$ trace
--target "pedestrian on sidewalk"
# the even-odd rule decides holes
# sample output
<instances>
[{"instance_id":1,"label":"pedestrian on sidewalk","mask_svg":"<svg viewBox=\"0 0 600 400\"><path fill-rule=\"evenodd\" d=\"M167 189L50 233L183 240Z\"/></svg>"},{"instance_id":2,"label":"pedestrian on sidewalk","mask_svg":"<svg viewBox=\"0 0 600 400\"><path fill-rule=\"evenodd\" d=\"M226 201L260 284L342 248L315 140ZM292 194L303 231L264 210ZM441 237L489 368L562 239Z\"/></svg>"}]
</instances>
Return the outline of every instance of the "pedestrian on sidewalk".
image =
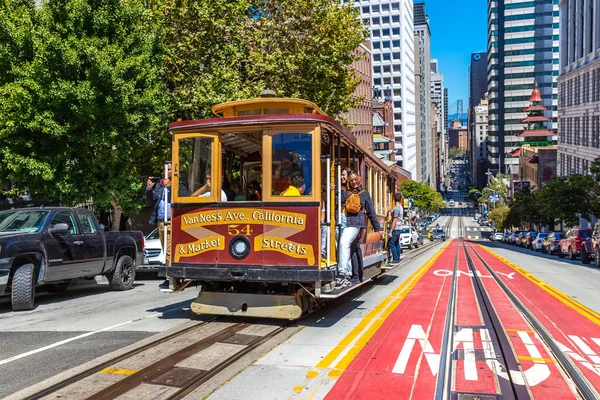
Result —
<instances>
[{"instance_id":1,"label":"pedestrian on sidewalk","mask_svg":"<svg viewBox=\"0 0 600 400\"><path fill-rule=\"evenodd\" d=\"M400 259L402 252L402 248L400 244L400 236L402 227L402 223L404 215L402 204L403 204L402 194L397 192L394 196L395 206L392 211L392 220L391 229L389 235L390 239L389 242L389 246L392 253L392 261L389 266L394 266L400 264Z\"/></svg>"}]
</instances>

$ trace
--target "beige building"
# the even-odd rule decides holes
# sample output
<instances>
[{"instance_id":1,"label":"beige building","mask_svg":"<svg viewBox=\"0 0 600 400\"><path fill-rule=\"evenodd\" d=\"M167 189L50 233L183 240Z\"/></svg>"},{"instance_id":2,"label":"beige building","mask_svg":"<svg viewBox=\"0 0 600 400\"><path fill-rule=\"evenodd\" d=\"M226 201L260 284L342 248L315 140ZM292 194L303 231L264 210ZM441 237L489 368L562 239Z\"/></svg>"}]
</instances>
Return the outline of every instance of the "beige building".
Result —
<instances>
[{"instance_id":1,"label":"beige building","mask_svg":"<svg viewBox=\"0 0 600 400\"><path fill-rule=\"evenodd\" d=\"M470 115L475 119L470 124L472 131L470 132L469 149L472 182L476 188L483 188L486 184L486 178L485 173L487 170L487 150L488 110L488 98L486 94Z\"/></svg>"}]
</instances>

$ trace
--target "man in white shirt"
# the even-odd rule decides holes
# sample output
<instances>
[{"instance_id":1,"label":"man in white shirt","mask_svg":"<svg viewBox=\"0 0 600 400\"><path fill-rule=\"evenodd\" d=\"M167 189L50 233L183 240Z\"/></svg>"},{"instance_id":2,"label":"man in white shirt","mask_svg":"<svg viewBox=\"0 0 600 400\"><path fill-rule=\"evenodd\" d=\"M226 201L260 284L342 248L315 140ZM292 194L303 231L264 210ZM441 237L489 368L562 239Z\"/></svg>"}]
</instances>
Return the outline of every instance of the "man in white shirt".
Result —
<instances>
[{"instance_id":1,"label":"man in white shirt","mask_svg":"<svg viewBox=\"0 0 600 400\"><path fill-rule=\"evenodd\" d=\"M400 244L400 236L404 214L402 204L402 194L397 192L394 196L395 206L392 211L392 220L391 229L389 235L390 238L388 244L392 254L392 261L389 265L393 266L399 264L402 251L402 248Z\"/></svg>"}]
</instances>

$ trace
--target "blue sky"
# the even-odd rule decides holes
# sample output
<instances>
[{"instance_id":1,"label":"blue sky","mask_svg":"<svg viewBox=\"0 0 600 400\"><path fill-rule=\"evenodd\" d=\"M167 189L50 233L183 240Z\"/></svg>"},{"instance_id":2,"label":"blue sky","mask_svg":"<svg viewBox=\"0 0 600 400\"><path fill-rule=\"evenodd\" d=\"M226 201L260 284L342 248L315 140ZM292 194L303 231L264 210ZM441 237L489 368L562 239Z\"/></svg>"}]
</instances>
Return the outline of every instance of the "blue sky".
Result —
<instances>
[{"instance_id":1,"label":"blue sky","mask_svg":"<svg viewBox=\"0 0 600 400\"><path fill-rule=\"evenodd\" d=\"M425 0L425 9L430 21L431 36L431 57L439 59L439 69L444 75L445 85L449 93L449 105L453 104L458 98L463 100L463 112L467 113L468 103L468 70L471 54L480 51L486 51L487 45L487 0ZM456 108L454 107L447 112L451 114L456 113Z\"/></svg>"}]
</instances>

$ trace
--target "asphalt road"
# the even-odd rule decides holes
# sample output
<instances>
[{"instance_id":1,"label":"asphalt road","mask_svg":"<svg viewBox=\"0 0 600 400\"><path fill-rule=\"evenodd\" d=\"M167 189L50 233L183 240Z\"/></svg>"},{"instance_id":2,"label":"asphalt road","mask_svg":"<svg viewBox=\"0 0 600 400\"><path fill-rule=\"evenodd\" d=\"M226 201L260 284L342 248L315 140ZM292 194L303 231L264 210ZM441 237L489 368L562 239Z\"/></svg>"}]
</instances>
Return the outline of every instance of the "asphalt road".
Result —
<instances>
[{"instance_id":1,"label":"asphalt road","mask_svg":"<svg viewBox=\"0 0 600 400\"><path fill-rule=\"evenodd\" d=\"M197 296L197 289L192 288L178 294L162 294L158 289L159 280L137 280L133 290L122 292L112 292L104 278L99 277L94 280L82 280L73 282L65 292L59 294L39 293L36 297L36 309L25 312L12 312L7 298L0 299L0 398L91 360L198 317L189 310L189 304Z\"/></svg>"}]
</instances>

